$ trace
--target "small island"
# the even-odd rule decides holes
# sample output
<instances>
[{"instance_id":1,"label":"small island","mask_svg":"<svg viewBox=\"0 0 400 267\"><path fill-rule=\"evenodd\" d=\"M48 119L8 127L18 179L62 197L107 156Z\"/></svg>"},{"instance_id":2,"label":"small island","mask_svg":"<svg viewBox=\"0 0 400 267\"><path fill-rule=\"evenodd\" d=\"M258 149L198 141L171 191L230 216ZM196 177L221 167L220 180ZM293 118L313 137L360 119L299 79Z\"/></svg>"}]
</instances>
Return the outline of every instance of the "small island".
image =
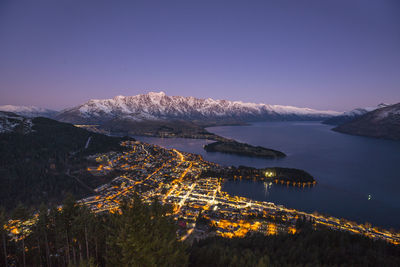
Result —
<instances>
[{"instance_id":1,"label":"small island","mask_svg":"<svg viewBox=\"0 0 400 267\"><path fill-rule=\"evenodd\" d=\"M232 166L228 167L219 167L212 169L206 170L201 173L201 177L217 177L232 180L241 179L261 181L268 181L283 184L295 186L310 186L316 184L314 177L305 171L300 169L277 167L262 168L260 169L251 167L243 166L236 167Z\"/></svg>"},{"instance_id":2,"label":"small island","mask_svg":"<svg viewBox=\"0 0 400 267\"><path fill-rule=\"evenodd\" d=\"M208 152L218 152L234 154L253 157L272 158L281 158L287 156L283 152L259 146L253 146L245 143L241 143L233 140L225 140L223 141L219 141L208 144L203 147Z\"/></svg>"}]
</instances>

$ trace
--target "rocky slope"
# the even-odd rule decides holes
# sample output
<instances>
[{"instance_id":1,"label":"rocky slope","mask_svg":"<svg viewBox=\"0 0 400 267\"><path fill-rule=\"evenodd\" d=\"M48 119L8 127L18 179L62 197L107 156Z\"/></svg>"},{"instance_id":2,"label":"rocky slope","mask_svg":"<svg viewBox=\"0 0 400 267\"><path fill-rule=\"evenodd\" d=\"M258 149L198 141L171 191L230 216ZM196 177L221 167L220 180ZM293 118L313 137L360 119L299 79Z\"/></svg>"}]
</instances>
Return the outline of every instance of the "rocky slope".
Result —
<instances>
[{"instance_id":1,"label":"rocky slope","mask_svg":"<svg viewBox=\"0 0 400 267\"><path fill-rule=\"evenodd\" d=\"M367 113L349 122L342 124L332 130L334 130L339 132L357 135L372 137L389 139L396 140L400 140L400 103L392 105L375 110Z\"/></svg>"},{"instance_id":2,"label":"rocky slope","mask_svg":"<svg viewBox=\"0 0 400 267\"><path fill-rule=\"evenodd\" d=\"M32 128L32 120L16 114L15 113L7 112L0 111L0 134L3 133L9 133L16 132L20 133L25 134L30 132Z\"/></svg>"}]
</instances>

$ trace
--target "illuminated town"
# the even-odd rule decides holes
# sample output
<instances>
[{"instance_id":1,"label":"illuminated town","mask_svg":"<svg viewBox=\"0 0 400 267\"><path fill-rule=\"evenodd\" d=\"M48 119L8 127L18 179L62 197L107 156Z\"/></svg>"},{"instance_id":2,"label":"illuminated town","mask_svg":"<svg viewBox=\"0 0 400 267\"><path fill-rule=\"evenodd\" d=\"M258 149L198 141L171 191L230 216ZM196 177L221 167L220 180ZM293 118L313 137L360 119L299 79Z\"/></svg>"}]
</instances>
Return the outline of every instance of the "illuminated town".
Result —
<instances>
[{"instance_id":1,"label":"illuminated town","mask_svg":"<svg viewBox=\"0 0 400 267\"><path fill-rule=\"evenodd\" d=\"M108 183L95 189L97 194L79 201L88 206L96 212L116 211L124 198L133 196L137 192L144 202L150 202L156 198L162 202L170 204L174 207L174 216L180 227L179 235L182 240L189 238L196 239L205 237L208 232L204 228L197 225L199 218L207 220L214 228L216 234L226 237L243 237L250 231L259 232L269 235L285 232L294 234L296 230L295 224L298 218L305 218L313 221L315 226L322 225L335 229L364 235L376 239L383 239L394 244L400 244L400 234L378 229L369 225L358 224L342 219L307 213L288 208L268 202L255 201L242 197L232 196L220 190L224 179L217 177L211 177L199 178L202 171L219 168L219 165L203 160L201 156L165 148L136 141L127 141L121 144L128 149L128 152L118 153L113 152L93 156L98 165L87 169L94 175L103 175L115 169L124 173ZM266 177L273 181L272 173L265 173Z\"/></svg>"},{"instance_id":2,"label":"illuminated town","mask_svg":"<svg viewBox=\"0 0 400 267\"><path fill-rule=\"evenodd\" d=\"M221 190L223 179L219 177L204 177L199 174L206 170L222 168L217 164L205 161L201 156L172 149L166 149L159 146L144 143L137 141L126 141L121 144L128 150L120 153L112 152L90 156L96 166L86 169L94 175L103 175L116 171L121 174L108 183L95 189L96 194L78 202L88 206L96 213L107 212L117 212L123 200L132 197L136 194L145 202L150 202L157 199L163 203L172 205L173 209L172 215L179 225L178 235L180 240L197 240L213 235L217 235L230 238L235 237L242 237L251 232L258 232L267 235L282 233L296 234L296 222L300 218L313 222L314 227L325 226L334 229L363 235L375 239L382 239L394 244L400 245L400 234L377 228L368 224L364 225L337 218L320 215L316 213L311 214L288 208L269 202L254 201L244 197L232 196ZM36 216L31 220L21 222L17 220L11 220L5 227L15 241L29 234L29 228L36 222ZM272 173L265 172L265 184L267 188L275 180Z\"/></svg>"}]
</instances>

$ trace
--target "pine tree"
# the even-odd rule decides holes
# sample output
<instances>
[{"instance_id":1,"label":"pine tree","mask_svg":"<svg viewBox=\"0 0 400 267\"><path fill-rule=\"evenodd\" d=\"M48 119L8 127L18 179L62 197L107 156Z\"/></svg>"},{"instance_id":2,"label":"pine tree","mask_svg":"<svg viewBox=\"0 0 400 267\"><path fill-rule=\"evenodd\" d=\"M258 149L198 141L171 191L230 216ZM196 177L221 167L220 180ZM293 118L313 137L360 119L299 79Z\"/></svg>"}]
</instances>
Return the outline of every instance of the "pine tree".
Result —
<instances>
[{"instance_id":1,"label":"pine tree","mask_svg":"<svg viewBox=\"0 0 400 267\"><path fill-rule=\"evenodd\" d=\"M143 204L139 198L135 197L133 202L123 204L121 208L123 214L114 216L112 226L110 233L108 263L109 265L120 266L183 266L187 265L188 258L185 250L185 246L177 240L176 233L176 227L169 217L164 216L169 209L164 207L157 202L155 202L149 207Z\"/></svg>"},{"instance_id":2,"label":"pine tree","mask_svg":"<svg viewBox=\"0 0 400 267\"><path fill-rule=\"evenodd\" d=\"M19 203L15 209L14 210L12 216L12 218L19 220L22 222L28 219L30 215L30 214L27 208L20 203ZM22 255L22 265L25 267L26 265L26 249L25 242L26 234L24 230L25 229L21 229L20 233L18 234L19 236L18 240L19 239L21 243Z\"/></svg>"},{"instance_id":3,"label":"pine tree","mask_svg":"<svg viewBox=\"0 0 400 267\"><path fill-rule=\"evenodd\" d=\"M8 266L7 253L7 236L5 230L3 226L7 223L7 219L5 209L2 207L0 207L0 230L2 241L2 247L3 247L2 251L4 255L4 266Z\"/></svg>"}]
</instances>

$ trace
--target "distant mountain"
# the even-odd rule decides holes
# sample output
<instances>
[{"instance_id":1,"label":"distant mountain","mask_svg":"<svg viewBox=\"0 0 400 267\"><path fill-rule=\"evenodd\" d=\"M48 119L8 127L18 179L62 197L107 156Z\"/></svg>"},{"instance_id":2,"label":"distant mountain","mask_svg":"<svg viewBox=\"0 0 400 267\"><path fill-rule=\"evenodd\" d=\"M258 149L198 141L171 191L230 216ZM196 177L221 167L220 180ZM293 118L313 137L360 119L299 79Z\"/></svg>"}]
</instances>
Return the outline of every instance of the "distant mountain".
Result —
<instances>
[{"instance_id":1,"label":"distant mountain","mask_svg":"<svg viewBox=\"0 0 400 267\"><path fill-rule=\"evenodd\" d=\"M192 97L168 96L163 92L152 92L133 96L117 96L112 99L96 100L91 100L78 106L61 111L55 118L60 121L84 125L98 125L99 129L109 132L122 132L130 134L171 137L181 137L211 139L217 140L219 138L205 130L204 126L235 124L242 124L246 122L257 121L296 120L322 120L340 113L333 111L322 111L306 108L299 108L291 106L285 106L249 103L238 101L216 100L210 98L202 99Z\"/></svg>"},{"instance_id":2,"label":"distant mountain","mask_svg":"<svg viewBox=\"0 0 400 267\"><path fill-rule=\"evenodd\" d=\"M41 108L33 106L21 106L7 105L3 105L1 106L0 107L0 111L12 112L13 113L26 117L31 117L29 118L38 117L43 117L52 118L59 112L45 108Z\"/></svg>"},{"instance_id":3,"label":"distant mountain","mask_svg":"<svg viewBox=\"0 0 400 267\"><path fill-rule=\"evenodd\" d=\"M340 125L351 121L358 117L359 117L371 111L388 106L388 104L387 104L382 103L375 107L359 108L357 108L352 110L344 113L340 115L329 118L323 121L324 124L335 125Z\"/></svg>"},{"instance_id":4,"label":"distant mountain","mask_svg":"<svg viewBox=\"0 0 400 267\"><path fill-rule=\"evenodd\" d=\"M392 105L374 110L363 115L349 122L342 124L332 130L334 130L339 132L357 135L372 137L389 139L396 140L400 140L400 103Z\"/></svg>"},{"instance_id":5,"label":"distant mountain","mask_svg":"<svg viewBox=\"0 0 400 267\"><path fill-rule=\"evenodd\" d=\"M340 114L334 111L322 111L306 108L299 108L291 106L268 105L264 104L246 103L239 101L215 100L210 98L204 99L200 99L192 97L172 96L168 96L162 92L157 93L151 92L150 93L133 96L117 96L112 99L98 100L91 100L79 106L64 110L57 115L56 119L66 122L85 124L89 123L94 124L101 124L111 120L120 119L135 121L176 120L182 120L196 122L239 122L263 120L316 120L323 119Z\"/></svg>"}]
</instances>

